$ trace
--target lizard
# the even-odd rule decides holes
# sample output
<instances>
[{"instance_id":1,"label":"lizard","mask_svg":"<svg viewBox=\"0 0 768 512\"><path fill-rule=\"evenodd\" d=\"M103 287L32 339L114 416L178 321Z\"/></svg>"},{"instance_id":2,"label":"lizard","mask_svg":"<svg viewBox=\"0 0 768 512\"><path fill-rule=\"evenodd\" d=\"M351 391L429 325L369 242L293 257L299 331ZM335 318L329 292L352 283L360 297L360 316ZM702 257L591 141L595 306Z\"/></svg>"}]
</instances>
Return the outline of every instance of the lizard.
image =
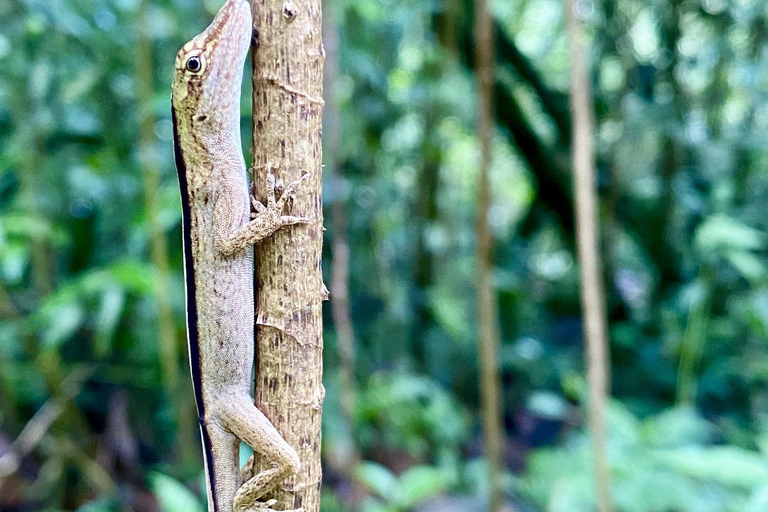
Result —
<instances>
[{"instance_id":1,"label":"lizard","mask_svg":"<svg viewBox=\"0 0 768 512\"><path fill-rule=\"evenodd\" d=\"M247 0L226 0L208 27L183 46L176 56L171 98L175 157L181 193L187 336L193 385L202 439L209 512L235 512L270 511L275 501L259 501L286 477L300 471L299 455L283 438L270 421L254 404L250 392L254 355L254 304L253 245L284 226L310 222L305 218L282 214L287 202L290 206L302 179L288 184L277 201L275 177L268 168L267 205L263 204L250 195L240 132L240 95L244 63L249 50L252 34L251 10ZM239 448L241 439L273 465L252 477L239 467Z\"/></svg>"}]
</instances>

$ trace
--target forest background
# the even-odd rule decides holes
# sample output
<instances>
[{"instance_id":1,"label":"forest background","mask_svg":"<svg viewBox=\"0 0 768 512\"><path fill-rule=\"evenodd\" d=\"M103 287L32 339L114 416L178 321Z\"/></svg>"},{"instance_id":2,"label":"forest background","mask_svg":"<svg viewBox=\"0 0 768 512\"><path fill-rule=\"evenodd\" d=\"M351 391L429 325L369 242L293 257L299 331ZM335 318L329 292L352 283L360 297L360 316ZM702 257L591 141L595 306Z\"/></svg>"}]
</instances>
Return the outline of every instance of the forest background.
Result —
<instances>
[{"instance_id":1,"label":"forest background","mask_svg":"<svg viewBox=\"0 0 768 512\"><path fill-rule=\"evenodd\" d=\"M0 0L0 511L203 511L203 475L186 360L179 194L172 153L169 89L176 49L208 23L220 0ZM589 32L595 112L600 224L612 367L607 439L615 509L626 512L768 510L768 215L768 23L768 3L762 0L580 0L577 11ZM325 142L326 280L349 289L350 322L326 302L323 511L482 511L488 492L479 409L475 229L479 145L475 135L477 86L472 39L471 1L339 0L325 4L324 35L327 53ZM508 511L593 511L592 447L585 433L586 386L570 159L569 54L561 0L509 0L492 2L496 31L495 128L492 147L493 284L500 313L504 488ZM28 446L16 439L33 416L46 427ZM250 92L243 92L243 130L250 131ZM347 249L348 276L333 270Z\"/></svg>"}]
</instances>

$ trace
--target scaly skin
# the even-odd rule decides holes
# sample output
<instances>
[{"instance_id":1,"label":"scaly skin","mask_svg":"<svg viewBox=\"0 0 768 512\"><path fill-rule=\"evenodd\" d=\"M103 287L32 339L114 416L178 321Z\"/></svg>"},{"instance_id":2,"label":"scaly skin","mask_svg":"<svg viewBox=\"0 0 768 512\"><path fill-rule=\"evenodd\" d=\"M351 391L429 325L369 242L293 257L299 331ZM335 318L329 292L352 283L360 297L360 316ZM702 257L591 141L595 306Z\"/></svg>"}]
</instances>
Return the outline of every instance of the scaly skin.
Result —
<instances>
[{"instance_id":1,"label":"scaly skin","mask_svg":"<svg viewBox=\"0 0 768 512\"><path fill-rule=\"evenodd\" d=\"M208 491L208 511L213 512L267 511L272 503L258 501L285 478L298 471L300 462L297 454L253 402L250 392L254 353L254 315L253 244L267 237L280 227L308 221L299 217L282 215L286 200L294 195L300 182L290 183L279 200L275 200L273 176L269 175L269 198L266 206L254 201L253 220L245 164L241 149L239 104L243 70L251 39L251 13L247 0L227 0L209 27L185 45L177 54L172 91L175 154L182 197L184 253L187 302L187 332L193 381L203 442ZM274 465L241 484L239 449L241 439Z\"/></svg>"}]
</instances>

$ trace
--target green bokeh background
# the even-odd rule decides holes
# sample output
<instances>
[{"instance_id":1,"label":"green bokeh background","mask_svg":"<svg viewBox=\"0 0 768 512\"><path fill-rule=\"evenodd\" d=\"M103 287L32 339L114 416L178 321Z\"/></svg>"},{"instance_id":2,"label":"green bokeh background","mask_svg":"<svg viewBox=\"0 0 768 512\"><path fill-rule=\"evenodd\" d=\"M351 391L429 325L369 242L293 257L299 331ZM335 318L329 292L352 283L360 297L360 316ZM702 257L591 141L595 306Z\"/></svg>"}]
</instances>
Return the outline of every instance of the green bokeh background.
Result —
<instances>
[{"instance_id":1,"label":"green bokeh background","mask_svg":"<svg viewBox=\"0 0 768 512\"><path fill-rule=\"evenodd\" d=\"M36 413L56 408L60 412L0 489L0 511L203 511L202 467L185 353L179 193L173 165L170 86L176 49L205 26L221 2L212 0L0 0L0 458ZM755 512L768 509L768 215L768 4L763 0L581 0L578 8L590 34L595 111L600 219L613 367L608 442L616 510L630 512ZM325 205L347 208L351 313L356 336L355 408L349 420L341 413L336 331L326 303L323 512L483 511L487 493L479 413L475 284L476 86L472 54L472 1L338 0L324 5L337 39L338 72L324 92L339 109L334 129L340 143L325 150L325 162L338 166L342 179L324 178ZM492 172L495 283L501 315L505 488L508 510L564 512L594 511L590 445L584 429L585 385L570 168L569 59L560 0L499 0L491 3L497 26L497 78ZM149 256L153 220L167 244L170 323L162 321L156 284L162 275ZM164 325L176 340L179 387L174 388L158 342ZM326 211L325 276L330 279L331 247L338 234ZM151 48L151 84L138 73L143 37ZM250 129L250 100L247 80L242 102L243 130ZM354 449L361 458L351 472L343 464ZM156 215L149 216L147 188L158 201ZM142 144L139 123L148 116L153 120Z\"/></svg>"}]
</instances>

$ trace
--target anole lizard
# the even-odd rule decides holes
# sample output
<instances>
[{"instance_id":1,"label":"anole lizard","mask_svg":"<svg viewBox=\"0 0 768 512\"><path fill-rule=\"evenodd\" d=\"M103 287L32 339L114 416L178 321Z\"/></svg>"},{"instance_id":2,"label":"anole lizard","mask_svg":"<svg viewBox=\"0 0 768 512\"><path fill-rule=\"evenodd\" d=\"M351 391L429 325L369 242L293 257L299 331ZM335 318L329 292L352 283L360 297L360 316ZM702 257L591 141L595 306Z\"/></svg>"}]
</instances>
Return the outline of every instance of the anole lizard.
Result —
<instances>
[{"instance_id":1,"label":"anole lizard","mask_svg":"<svg viewBox=\"0 0 768 512\"><path fill-rule=\"evenodd\" d=\"M251 12L247 0L227 0L210 25L177 53L172 90L172 107L176 164L180 183L183 215L183 236L187 305L187 331L192 375L203 443L208 495L208 512L243 512L271 510L272 502L258 501L284 479L300 469L299 456L252 401L250 387L254 355L254 312L253 245L283 226L307 222L304 218L282 214L285 204L296 192L300 181L289 184L279 200L275 200L275 180L268 174L268 201L266 207L254 199L249 202L249 191L240 133L240 95L244 62L250 45L252 30ZM239 448L241 440L272 462L272 467L242 482L239 465Z\"/></svg>"}]
</instances>

